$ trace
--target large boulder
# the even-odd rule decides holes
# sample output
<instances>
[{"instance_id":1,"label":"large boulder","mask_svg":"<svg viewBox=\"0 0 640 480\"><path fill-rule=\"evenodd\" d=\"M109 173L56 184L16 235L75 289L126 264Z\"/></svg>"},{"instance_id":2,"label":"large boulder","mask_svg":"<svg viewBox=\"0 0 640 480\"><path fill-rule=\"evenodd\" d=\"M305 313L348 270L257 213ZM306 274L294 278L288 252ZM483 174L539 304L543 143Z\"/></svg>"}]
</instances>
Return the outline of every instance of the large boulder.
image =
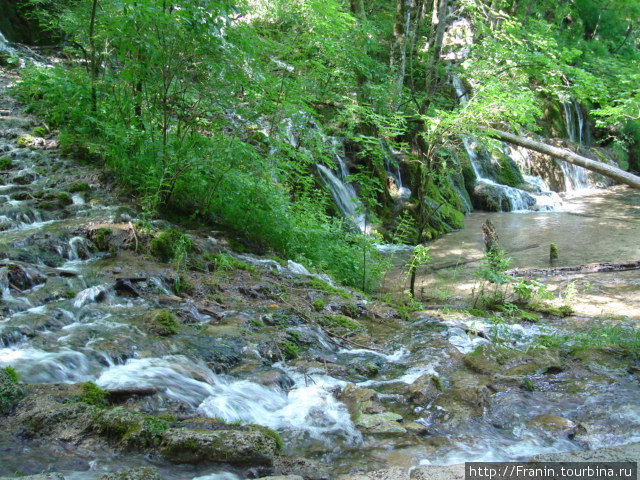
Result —
<instances>
[{"instance_id":1,"label":"large boulder","mask_svg":"<svg viewBox=\"0 0 640 480\"><path fill-rule=\"evenodd\" d=\"M464 362L467 367L478 373L487 375L522 376L543 373L551 371L561 371L563 367L559 357L556 353L550 350L532 349L526 352L493 344L484 344L464 356Z\"/></svg>"},{"instance_id":2,"label":"large boulder","mask_svg":"<svg viewBox=\"0 0 640 480\"><path fill-rule=\"evenodd\" d=\"M534 206L536 203L535 199L527 192L515 188L488 182L478 182L475 186L472 195L472 201L475 209L494 212L508 212L516 210L524 210Z\"/></svg>"},{"instance_id":3,"label":"large boulder","mask_svg":"<svg viewBox=\"0 0 640 480\"><path fill-rule=\"evenodd\" d=\"M233 430L203 430L171 428L164 432L159 452L169 461L180 464L213 463L247 464L254 465L271 465L277 451L277 443L275 438L264 431L252 428Z\"/></svg>"}]
</instances>

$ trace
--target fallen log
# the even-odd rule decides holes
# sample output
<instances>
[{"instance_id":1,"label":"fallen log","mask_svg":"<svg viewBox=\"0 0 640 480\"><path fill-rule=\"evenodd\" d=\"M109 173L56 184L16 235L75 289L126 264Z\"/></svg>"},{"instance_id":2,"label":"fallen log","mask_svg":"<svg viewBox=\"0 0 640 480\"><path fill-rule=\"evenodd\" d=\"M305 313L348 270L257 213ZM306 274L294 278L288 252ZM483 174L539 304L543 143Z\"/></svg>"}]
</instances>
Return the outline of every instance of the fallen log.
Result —
<instances>
[{"instance_id":1,"label":"fallen log","mask_svg":"<svg viewBox=\"0 0 640 480\"><path fill-rule=\"evenodd\" d=\"M640 190L640 177L613 166L581 156L569 150L553 146L534 140L507 132L491 129L488 134L503 141L545 154L572 164L580 166L613 179L632 188Z\"/></svg>"},{"instance_id":2,"label":"fallen log","mask_svg":"<svg viewBox=\"0 0 640 480\"><path fill-rule=\"evenodd\" d=\"M640 269L640 261L633 261L618 263L610 262L594 263L582 265L550 268L514 269L505 272L506 274L514 276L553 276L567 274L581 274L602 273L626 271Z\"/></svg>"}]
</instances>

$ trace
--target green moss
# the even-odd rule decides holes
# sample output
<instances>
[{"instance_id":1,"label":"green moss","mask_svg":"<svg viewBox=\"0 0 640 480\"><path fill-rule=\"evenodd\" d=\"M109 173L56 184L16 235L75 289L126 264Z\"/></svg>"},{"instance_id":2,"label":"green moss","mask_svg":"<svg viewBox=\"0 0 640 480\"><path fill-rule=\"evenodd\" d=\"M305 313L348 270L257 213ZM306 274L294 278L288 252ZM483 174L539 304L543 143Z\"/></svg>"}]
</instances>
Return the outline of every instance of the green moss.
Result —
<instances>
[{"instance_id":1,"label":"green moss","mask_svg":"<svg viewBox=\"0 0 640 480\"><path fill-rule=\"evenodd\" d=\"M431 379L435 387L438 391L443 391L443 387L442 382L440 377L436 376L432 376Z\"/></svg>"},{"instance_id":2,"label":"green moss","mask_svg":"<svg viewBox=\"0 0 640 480\"><path fill-rule=\"evenodd\" d=\"M29 135L22 135L17 138L16 142L19 148L26 148L33 144L35 140L33 136Z\"/></svg>"},{"instance_id":3,"label":"green moss","mask_svg":"<svg viewBox=\"0 0 640 480\"><path fill-rule=\"evenodd\" d=\"M109 239L112 234L113 233L111 229L103 228L99 228L96 232L93 240L96 247L99 251L109 251Z\"/></svg>"},{"instance_id":4,"label":"green moss","mask_svg":"<svg viewBox=\"0 0 640 480\"><path fill-rule=\"evenodd\" d=\"M70 194L65 192L61 192L56 195L56 197L61 204L65 206L70 205L73 203L73 202L72 198Z\"/></svg>"},{"instance_id":5,"label":"green moss","mask_svg":"<svg viewBox=\"0 0 640 480\"><path fill-rule=\"evenodd\" d=\"M352 298L352 294L345 290L341 288L335 287L331 285L325 281L314 277L310 279L309 284L310 288L320 290L329 293L335 294L343 298L348 299Z\"/></svg>"},{"instance_id":6,"label":"green moss","mask_svg":"<svg viewBox=\"0 0 640 480\"><path fill-rule=\"evenodd\" d=\"M0 157L0 170L8 170L12 168L13 164L12 160L11 159L6 157L2 157L1 159Z\"/></svg>"},{"instance_id":7,"label":"green moss","mask_svg":"<svg viewBox=\"0 0 640 480\"><path fill-rule=\"evenodd\" d=\"M227 271L237 269L252 272L256 272L256 267L247 263L238 260L234 257L228 254L222 253L206 253L203 257L209 264L209 269L215 271Z\"/></svg>"},{"instance_id":8,"label":"green moss","mask_svg":"<svg viewBox=\"0 0 640 480\"><path fill-rule=\"evenodd\" d=\"M147 327L149 331L160 336L169 336L178 333L178 324L174 315L168 311L155 311L150 314L147 319Z\"/></svg>"},{"instance_id":9,"label":"green moss","mask_svg":"<svg viewBox=\"0 0 640 480\"><path fill-rule=\"evenodd\" d=\"M499 165L497 171L497 181L502 184L516 187L525 182L517 167L510 158L499 152Z\"/></svg>"},{"instance_id":10,"label":"green moss","mask_svg":"<svg viewBox=\"0 0 640 480\"><path fill-rule=\"evenodd\" d=\"M4 367L3 369L10 382L17 384L19 380L19 375L15 369L15 368L8 366L9 367Z\"/></svg>"},{"instance_id":11,"label":"green moss","mask_svg":"<svg viewBox=\"0 0 640 480\"><path fill-rule=\"evenodd\" d=\"M11 367L0 368L0 415L4 414L10 411L26 394L25 390L18 383L18 373Z\"/></svg>"},{"instance_id":12,"label":"green moss","mask_svg":"<svg viewBox=\"0 0 640 480\"><path fill-rule=\"evenodd\" d=\"M47 129L41 126L38 126L33 129L33 132L34 136L39 137L45 137L47 134Z\"/></svg>"},{"instance_id":13,"label":"green moss","mask_svg":"<svg viewBox=\"0 0 640 480\"><path fill-rule=\"evenodd\" d=\"M247 425L254 429L259 431L275 440L276 447L276 451L281 452L284 447L284 442L282 438L279 433L272 429L268 427L260 425L250 424L252 425Z\"/></svg>"},{"instance_id":14,"label":"green moss","mask_svg":"<svg viewBox=\"0 0 640 480\"><path fill-rule=\"evenodd\" d=\"M78 183L73 183L69 188L69 193L87 192L91 189L88 183L84 182L80 182Z\"/></svg>"},{"instance_id":15,"label":"green moss","mask_svg":"<svg viewBox=\"0 0 640 480\"><path fill-rule=\"evenodd\" d=\"M325 307L325 302L321 299L315 299L311 305L311 306L314 311L318 312L322 311Z\"/></svg>"},{"instance_id":16,"label":"green moss","mask_svg":"<svg viewBox=\"0 0 640 480\"><path fill-rule=\"evenodd\" d=\"M286 359L292 360L298 357L300 352L300 347L295 343L291 341L280 342L278 346Z\"/></svg>"},{"instance_id":17,"label":"green moss","mask_svg":"<svg viewBox=\"0 0 640 480\"><path fill-rule=\"evenodd\" d=\"M559 258L559 254L557 245L555 243L551 243L550 246L550 261L558 260L557 259Z\"/></svg>"},{"instance_id":18,"label":"green moss","mask_svg":"<svg viewBox=\"0 0 640 480\"><path fill-rule=\"evenodd\" d=\"M38 207L43 210L47 210L48 211L53 210L57 207L56 206L53 202L49 201L43 201L38 204Z\"/></svg>"},{"instance_id":19,"label":"green moss","mask_svg":"<svg viewBox=\"0 0 640 480\"><path fill-rule=\"evenodd\" d=\"M93 406L100 407L105 407L107 404L107 391L102 389L92 382L86 382L81 385L82 394L78 396L77 400Z\"/></svg>"},{"instance_id":20,"label":"green moss","mask_svg":"<svg viewBox=\"0 0 640 480\"><path fill-rule=\"evenodd\" d=\"M193 248L193 242L184 234L174 229L168 229L163 231L162 231L150 241L150 252L162 261L167 262L172 260L181 253L182 249L186 254L190 253Z\"/></svg>"},{"instance_id":21,"label":"green moss","mask_svg":"<svg viewBox=\"0 0 640 480\"><path fill-rule=\"evenodd\" d=\"M181 274L174 278L174 289L177 295L183 295L181 294L190 295L195 292L195 287L188 279L185 275Z\"/></svg>"},{"instance_id":22,"label":"green moss","mask_svg":"<svg viewBox=\"0 0 640 480\"><path fill-rule=\"evenodd\" d=\"M333 316L327 315L319 322L324 326L331 328L341 327L351 331L360 329L362 326L360 323L343 315L337 315Z\"/></svg>"}]
</instances>

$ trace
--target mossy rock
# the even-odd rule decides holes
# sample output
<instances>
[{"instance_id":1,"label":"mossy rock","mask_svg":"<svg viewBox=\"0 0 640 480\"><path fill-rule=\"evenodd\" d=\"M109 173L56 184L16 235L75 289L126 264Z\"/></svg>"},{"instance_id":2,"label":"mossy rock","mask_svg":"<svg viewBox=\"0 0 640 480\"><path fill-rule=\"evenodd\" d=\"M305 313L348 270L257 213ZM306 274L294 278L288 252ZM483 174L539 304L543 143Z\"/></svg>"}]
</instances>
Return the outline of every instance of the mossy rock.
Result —
<instances>
[{"instance_id":1,"label":"mossy rock","mask_svg":"<svg viewBox=\"0 0 640 480\"><path fill-rule=\"evenodd\" d=\"M41 126L40 126L33 128L33 134L34 136L43 138L44 137L47 135L47 131L45 127Z\"/></svg>"},{"instance_id":2,"label":"mossy rock","mask_svg":"<svg viewBox=\"0 0 640 480\"><path fill-rule=\"evenodd\" d=\"M5 171L10 169L13 167L13 163L11 159L6 157L2 157L1 159L0 157L0 170Z\"/></svg>"},{"instance_id":3,"label":"mossy rock","mask_svg":"<svg viewBox=\"0 0 640 480\"><path fill-rule=\"evenodd\" d=\"M559 357L556 352L546 349L531 349L527 352L491 344L483 344L474 351L464 356L464 362L467 367L476 372L487 375L499 374L505 376L520 376L541 373L551 370L562 370L562 365Z\"/></svg>"},{"instance_id":4,"label":"mossy rock","mask_svg":"<svg viewBox=\"0 0 640 480\"><path fill-rule=\"evenodd\" d=\"M189 237L175 229L167 229L157 234L151 241L149 245L150 253L162 261L167 262L174 259L179 253L190 253L193 248L193 242Z\"/></svg>"},{"instance_id":5,"label":"mossy rock","mask_svg":"<svg viewBox=\"0 0 640 480\"><path fill-rule=\"evenodd\" d=\"M113 441L123 450L143 450L158 446L161 441L163 433L170 428L169 423L160 417L127 410L121 407L117 407L112 409L102 411L96 416L94 424L94 429L101 435Z\"/></svg>"},{"instance_id":6,"label":"mossy rock","mask_svg":"<svg viewBox=\"0 0 640 480\"><path fill-rule=\"evenodd\" d=\"M61 205L66 206L70 205L74 202L70 194L65 192L61 192L56 195L56 198Z\"/></svg>"},{"instance_id":7,"label":"mossy rock","mask_svg":"<svg viewBox=\"0 0 640 480\"><path fill-rule=\"evenodd\" d=\"M240 465L271 465L278 449L276 440L270 435L259 429L235 430L203 430L170 428L163 434L160 452L167 460L179 464L226 463Z\"/></svg>"},{"instance_id":8,"label":"mossy rock","mask_svg":"<svg viewBox=\"0 0 640 480\"><path fill-rule=\"evenodd\" d=\"M19 401L26 396L26 391L18 382L18 375L12 367L0 368L0 415L5 414L12 410Z\"/></svg>"},{"instance_id":9,"label":"mossy rock","mask_svg":"<svg viewBox=\"0 0 640 480\"><path fill-rule=\"evenodd\" d=\"M35 143L35 138L31 135L26 134L18 137L16 141L17 146L21 148L27 148Z\"/></svg>"},{"instance_id":10,"label":"mossy rock","mask_svg":"<svg viewBox=\"0 0 640 480\"><path fill-rule=\"evenodd\" d=\"M84 182L79 182L77 183L73 183L69 188L69 192L71 193L75 193L86 192L90 191L90 187L88 183Z\"/></svg>"},{"instance_id":11,"label":"mossy rock","mask_svg":"<svg viewBox=\"0 0 640 480\"><path fill-rule=\"evenodd\" d=\"M92 382L86 382L79 385L82 391L82 394L78 396L78 401L79 401L98 407L103 407L107 405L107 391L102 389Z\"/></svg>"},{"instance_id":12,"label":"mossy rock","mask_svg":"<svg viewBox=\"0 0 640 480\"><path fill-rule=\"evenodd\" d=\"M149 313L145 318L145 325L148 331L160 336L168 336L176 334L178 331L178 323L175 316L170 311L162 310L157 310Z\"/></svg>"}]
</instances>

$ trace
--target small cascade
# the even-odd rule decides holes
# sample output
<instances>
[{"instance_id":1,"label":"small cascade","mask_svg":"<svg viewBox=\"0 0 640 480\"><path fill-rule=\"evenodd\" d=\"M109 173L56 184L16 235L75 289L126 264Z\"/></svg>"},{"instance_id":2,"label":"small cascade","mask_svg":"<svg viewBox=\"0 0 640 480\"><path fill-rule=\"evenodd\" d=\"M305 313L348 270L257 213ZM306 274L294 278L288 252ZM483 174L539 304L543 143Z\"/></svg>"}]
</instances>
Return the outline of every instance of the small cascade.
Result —
<instances>
[{"instance_id":1,"label":"small cascade","mask_svg":"<svg viewBox=\"0 0 640 480\"><path fill-rule=\"evenodd\" d=\"M567 133L570 141L581 145L590 143L589 142L587 125L580 105L574 100L562 102ZM562 171L565 178L565 190L569 192L590 188L588 172L585 168L562 161L556 161Z\"/></svg>"},{"instance_id":2,"label":"small cascade","mask_svg":"<svg viewBox=\"0 0 640 480\"><path fill-rule=\"evenodd\" d=\"M490 162L489 158L484 160L480 157L489 155L483 147L479 154L470 136L462 136L462 141L476 177L476 188L480 187L484 194L492 196L503 211L553 210L560 202L556 197L551 196L545 184L543 189L539 187L540 182L544 183L541 178L529 176L525 178L525 182L531 184L534 190L539 190L540 194L535 194L510 186L498 183L485 171L484 164ZM452 74L450 78L458 97L460 104L463 105L469 101L468 93L461 80L457 75Z\"/></svg>"},{"instance_id":3,"label":"small cascade","mask_svg":"<svg viewBox=\"0 0 640 480\"><path fill-rule=\"evenodd\" d=\"M338 167L337 175L329 168L321 164L316 165L321 178L327 184L338 207L343 216L351 220L353 223L361 232L366 233L368 229L364 208L358 197L354 186L350 183L345 183L345 179L349 176L349 171L343 156L338 153L337 147L334 158Z\"/></svg>"},{"instance_id":4,"label":"small cascade","mask_svg":"<svg viewBox=\"0 0 640 480\"><path fill-rule=\"evenodd\" d=\"M393 185L389 188L389 192L392 197L399 200L406 200L410 198L412 191L403 185L400 165L396 155L401 153L387 146L382 139L380 142L385 154L385 169L389 180L393 182Z\"/></svg>"}]
</instances>

